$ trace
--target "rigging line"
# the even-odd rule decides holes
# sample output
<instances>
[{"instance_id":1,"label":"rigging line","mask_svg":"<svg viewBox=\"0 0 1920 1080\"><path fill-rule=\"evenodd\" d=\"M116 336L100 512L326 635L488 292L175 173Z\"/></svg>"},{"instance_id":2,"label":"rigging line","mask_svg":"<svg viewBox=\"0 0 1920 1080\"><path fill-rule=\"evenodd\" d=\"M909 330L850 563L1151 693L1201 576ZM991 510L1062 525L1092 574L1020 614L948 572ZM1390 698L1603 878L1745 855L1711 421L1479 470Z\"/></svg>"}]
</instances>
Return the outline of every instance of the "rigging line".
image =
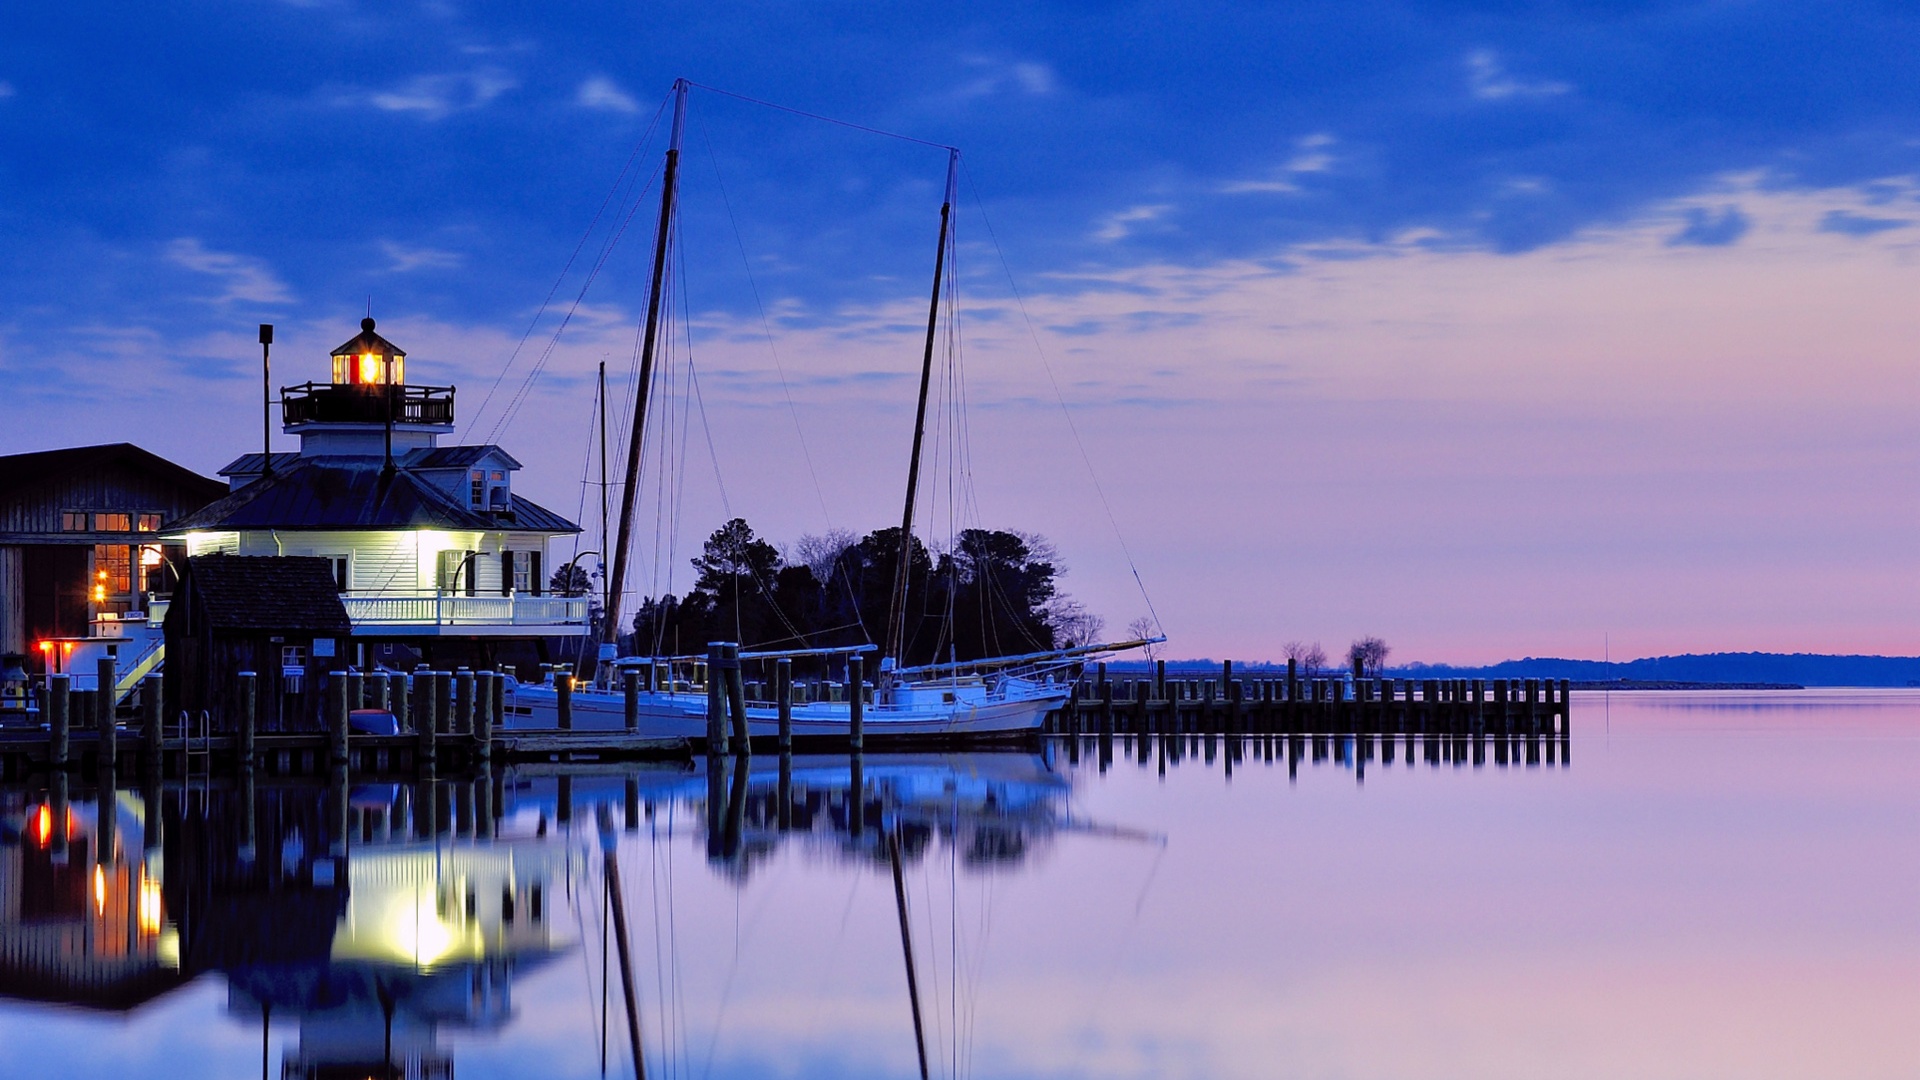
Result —
<instances>
[{"instance_id":1,"label":"rigging line","mask_svg":"<svg viewBox=\"0 0 1920 1080\"><path fill-rule=\"evenodd\" d=\"M751 262L720 171L716 155L706 131L702 127L702 139L708 149L717 187L732 228L761 322L791 420L825 521L830 530L835 526L804 434L766 310L751 267Z\"/></svg>"},{"instance_id":2,"label":"rigging line","mask_svg":"<svg viewBox=\"0 0 1920 1080\"><path fill-rule=\"evenodd\" d=\"M591 287L646 200L645 195L653 185L649 180L601 251L564 316L554 331L538 360L533 364L490 431L486 441L491 444L510 426L538 378L557 350L560 340Z\"/></svg>"},{"instance_id":3,"label":"rigging line","mask_svg":"<svg viewBox=\"0 0 1920 1080\"><path fill-rule=\"evenodd\" d=\"M600 206L541 304L473 416L463 429L461 435L463 440L471 433L536 327L607 209L612 202L642 151L650 141L671 96L670 92L658 108L641 139L637 143Z\"/></svg>"},{"instance_id":4,"label":"rigging line","mask_svg":"<svg viewBox=\"0 0 1920 1080\"><path fill-rule=\"evenodd\" d=\"M770 102L743 94L689 81L689 86L771 109L831 124L929 147L952 151L958 148L936 142L872 127Z\"/></svg>"},{"instance_id":5,"label":"rigging line","mask_svg":"<svg viewBox=\"0 0 1920 1080\"><path fill-rule=\"evenodd\" d=\"M1139 590L1158 631L1164 634L1164 628L1142 579L1087 451L1054 374L1003 249L992 226L976 183L962 160L961 166L982 218L983 224L994 247L1037 353L1094 487Z\"/></svg>"}]
</instances>

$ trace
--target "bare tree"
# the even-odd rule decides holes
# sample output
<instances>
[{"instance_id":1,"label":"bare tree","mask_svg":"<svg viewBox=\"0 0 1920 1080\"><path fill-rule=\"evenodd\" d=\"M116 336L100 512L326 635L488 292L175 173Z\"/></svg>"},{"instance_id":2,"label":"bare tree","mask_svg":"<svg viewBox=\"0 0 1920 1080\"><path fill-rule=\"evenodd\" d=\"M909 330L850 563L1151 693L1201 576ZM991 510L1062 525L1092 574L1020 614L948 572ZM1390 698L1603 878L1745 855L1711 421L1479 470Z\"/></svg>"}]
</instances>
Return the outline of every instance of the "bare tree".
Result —
<instances>
[{"instance_id":1,"label":"bare tree","mask_svg":"<svg viewBox=\"0 0 1920 1080\"><path fill-rule=\"evenodd\" d=\"M1156 636L1156 624L1150 616L1142 615L1130 621L1125 629L1129 638L1137 640L1149 639ZM1147 644L1142 648L1149 664L1157 658L1158 644Z\"/></svg>"},{"instance_id":2,"label":"bare tree","mask_svg":"<svg viewBox=\"0 0 1920 1080\"><path fill-rule=\"evenodd\" d=\"M1364 676L1378 678L1391 649L1383 639L1373 636L1368 636L1354 641L1350 647L1347 658L1350 666L1357 665Z\"/></svg>"},{"instance_id":3,"label":"bare tree","mask_svg":"<svg viewBox=\"0 0 1920 1080\"><path fill-rule=\"evenodd\" d=\"M1327 654L1318 642L1310 644L1298 640L1289 642L1284 646L1285 658L1295 663L1305 676L1315 676L1327 664Z\"/></svg>"},{"instance_id":4,"label":"bare tree","mask_svg":"<svg viewBox=\"0 0 1920 1080\"><path fill-rule=\"evenodd\" d=\"M785 560L789 564L803 564L809 567L818 583L824 586L831 577L835 565L843 552L858 542L856 534L844 528L834 528L821 535L805 534L795 541Z\"/></svg>"},{"instance_id":5,"label":"bare tree","mask_svg":"<svg viewBox=\"0 0 1920 1080\"><path fill-rule=\"evenodd\" d=\"M1088 611L1082 603L1061 593L1046 605L1045 612L1049 624L1055 629L1055 648L1075 647L1092 643L1097 639L1104 624L1103 618Z\"/></svg>"}]
</instances>

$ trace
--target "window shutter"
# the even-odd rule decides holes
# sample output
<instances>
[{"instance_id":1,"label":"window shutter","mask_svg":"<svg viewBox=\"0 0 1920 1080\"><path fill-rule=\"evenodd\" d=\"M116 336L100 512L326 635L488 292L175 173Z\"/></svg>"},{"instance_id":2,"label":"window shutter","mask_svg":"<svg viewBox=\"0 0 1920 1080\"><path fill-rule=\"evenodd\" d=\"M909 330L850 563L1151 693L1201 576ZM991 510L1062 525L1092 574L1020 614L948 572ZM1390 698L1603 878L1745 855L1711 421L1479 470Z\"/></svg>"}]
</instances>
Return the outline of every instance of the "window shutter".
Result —
<instances>
[{"instance_id":1,"label":"window shutter","mask_svg":"<svg viewBox=\"0 0 1920 1080\"><path fill-rule=\"evenodd\" d=\"M531 591L534 596L540 596L542 592L543 581L542 570L542 552L534 551L526 554L530 561L530 572L529 579Z\"/></svg>"},{"instance_id":2,"label":"window shutter","mask_svg":"<svg viewBox=\"0 0 1920 1080\"><path fill-rule=\"evenodd\" d=\"M504 549L500 552L501 562L501 595L511 595L514 590L514 570L515 554L510 550Z\"/></svg>"}]
</instances>

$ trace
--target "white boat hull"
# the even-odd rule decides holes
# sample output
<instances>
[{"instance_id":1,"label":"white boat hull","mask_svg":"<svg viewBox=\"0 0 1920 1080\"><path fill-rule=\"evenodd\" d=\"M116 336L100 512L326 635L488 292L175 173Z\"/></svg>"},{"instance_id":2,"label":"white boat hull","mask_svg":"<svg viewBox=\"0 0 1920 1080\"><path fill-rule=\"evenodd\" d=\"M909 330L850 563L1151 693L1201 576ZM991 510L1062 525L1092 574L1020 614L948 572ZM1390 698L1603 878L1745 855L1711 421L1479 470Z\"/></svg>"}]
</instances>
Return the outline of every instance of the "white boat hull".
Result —
<instances>
[{"instance_id":1,"label":"white boat hull","mask_svg":"<svg viewBox=\"0 0 1920 1080\"><path fill-rule=\"evenodd\" d=\"M902 706L870 703L863 711L863 736L873 739L896 737L979 740L1038 734L1048 714L1068 700L1067 688L1038 685L1030 692L972 700ZM704 693L642 691L638 696L636 734L649 737L704 739L707 732L707 699ZM509 691L507 715L500 720L502 730L554 730L558 725L557 690L545 684L522 684ZM582 687L571 692L572 731L626 731L625 700L622 692ZM849 705L843 701L793 704L791 728L795 738L847 738L850 728ZM770 704L748 703L749 733L756 738L778 738L778 709Z\"/></svg>"}]
</instances>

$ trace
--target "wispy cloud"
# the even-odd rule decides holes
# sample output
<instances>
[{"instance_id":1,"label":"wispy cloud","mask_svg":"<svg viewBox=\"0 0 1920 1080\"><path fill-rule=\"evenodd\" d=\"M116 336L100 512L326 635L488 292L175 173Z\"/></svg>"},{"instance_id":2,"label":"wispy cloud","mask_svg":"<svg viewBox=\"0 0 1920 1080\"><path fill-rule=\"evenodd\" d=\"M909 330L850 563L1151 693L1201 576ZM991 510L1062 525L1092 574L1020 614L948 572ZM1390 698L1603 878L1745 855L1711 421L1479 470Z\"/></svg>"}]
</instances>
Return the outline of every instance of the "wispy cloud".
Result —
<instances>
[{"instance_id":1,"label":"wispy cloud","mask_svg":"<svg viewBox=\"0 0 1920 1080\"><path fill-rule=\"evenodd\" d=\"M1167 204L1138 205L1102 218L1093 235L1097 239L1111 242L1123 239L1135 232L1135 226L1159 219L1173 207Z\"/></svg>"},{"instance_id":2,"label":"wispy cloud","mask_svg":"<svg viewBox=\"0 0 1920 1080\"><path fill-rule=\"evenodd\" d=\"M1055 92L1059 83L1050 65L1033 61L1009 61L982 55L970 55L962 58L964 64L974 71L974 76L954 91L953 96L962 100L976 99L1014 92L1030 96L1045 96Z\"/></svg>"},{"instance_id":3,"label":"wispy cloud","mask_svg":"<svg viewBox=\"0 0 1920 1080\"><path fill-rule=\"evenodd\" d=\"M384 111L414 114L426 120L439 120L458 112L480 109L519 85L517 80L503 72L488 68L466 73L417 76L395 89L368 93L362 101Z\"/></svg>"},{"instance_id":4,"label":"wispy cloud","mask_svg":"<svg viewBox=\"0 0 1920 1080\"><path fill-rule=\"evenodd\" d=\"M242 302L262 304L285 304L293 300L287 287L262 260L248 256L208 249L198 237L182 237L169 242L165 256L176 265L217 278L224 284L224 291L213 300L217 303Z\"/></svg>"},{"instance_id":5,"label":"wispy cloud","mask_svg":"<svg viewBox=\"0 0 1920 1080\"><path fill-rule=\"evenodd\" d=\"M1270 172L1268 177L1228 182L1219 189L1223 194L1292 194L1301 190L1297 177L1327 172L1333 168L1335 160L1329 149L1336 141L1331 134L1317 133L1295 140L1293 154L1287 161Z\"/></svg>"},{"instance_id":6,"label":"wispy cloud","mask_svg":"<svg viewBox=\"0 0 1920 1080\"><path fill-rule=\"evenodd\" d=\"M584 108L630 114L640 112L640 106L636 99L607 76L595 76L582 83L576 95L576 104Z\"/></svg>"},{"instance_id":7,"label":"wispy cloud","mask_svg":"<svg viewBox=\"0 0 1920 1080\"><path fill-rule=\"evenodd\" d=\"M1867 216L1844 210L1831 210L1823 216L1818 227L1819 231L1857 237L1864 237L1909 226L1914 223L1908 219Z\"/></svg>"},{"instance_id":8,"label":"wispy cloud","mask_svg":"<svg viewBox=\"0 0 1920 1080\"><path fill-rule=\"evenodd\" d=\"M1668 246L1701 246L1714 247L1731 245L1741 239L1751 228L1751 220L1738 207L1729 205L1716 212L1698 206L1686 210L1686 226L1667 240Z\"/></svg>"},{"instance_id":9,"label":"wispy cloud","mask_svg":"<svg viewBox=\"0 0 1920 1080\"><path fill-rule=\"evenodd\" d=\"M390 270L399 274L418 269L447 269L459 267L464 262L464 256L458 252L422 247L413 247L384 240L380 242L381 251L390 259Z\"/></svg>"},{"instance_id":10,"label":"wispy cloud","mask_svg":"<svg viewBox=\"0 0 1920 1080\"><path fill-rule=\"evenodd\" d=\"M1571 92L1572 86L1566 82L1551 80L1524 80L1509 73L1498 54L1490 49L1480 49L1469 53L1466 59L1469 88L1475 98L1485 101L1495 101L1556 96Z\"/></svg>"}]
</instances>

